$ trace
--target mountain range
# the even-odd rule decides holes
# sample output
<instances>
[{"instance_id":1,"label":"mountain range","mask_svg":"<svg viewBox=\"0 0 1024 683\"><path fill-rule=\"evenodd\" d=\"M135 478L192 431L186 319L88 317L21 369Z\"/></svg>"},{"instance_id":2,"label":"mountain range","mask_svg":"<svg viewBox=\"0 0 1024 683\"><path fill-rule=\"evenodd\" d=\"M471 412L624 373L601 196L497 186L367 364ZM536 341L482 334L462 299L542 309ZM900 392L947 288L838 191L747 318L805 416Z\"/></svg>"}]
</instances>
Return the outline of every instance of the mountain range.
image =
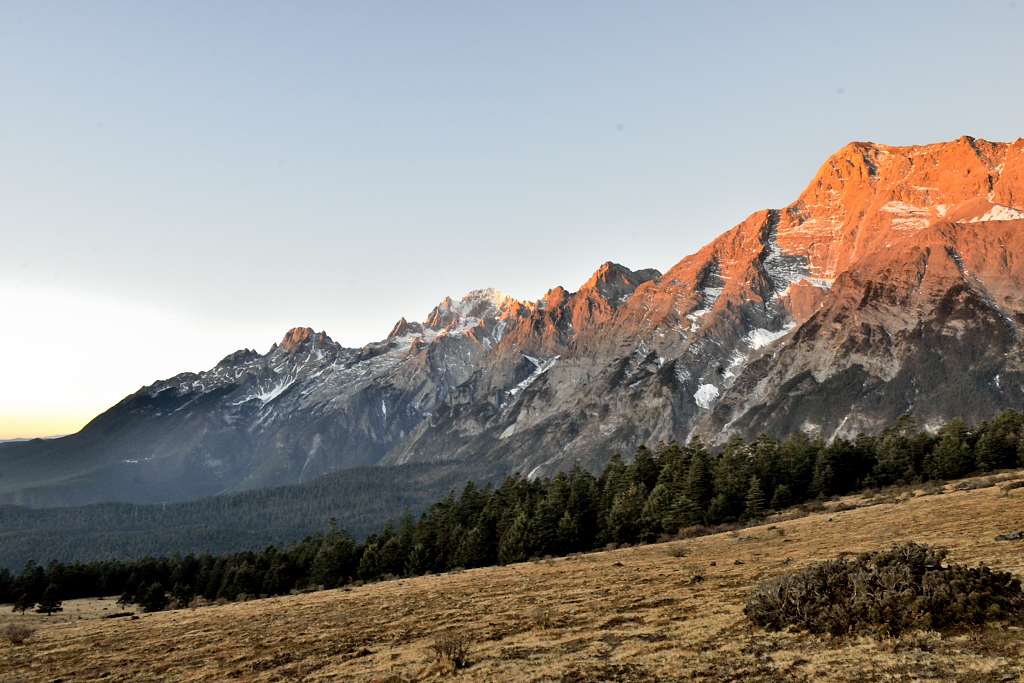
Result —
<instances>
[{"instance_id":1,"label":"mountain range","mask_svg":"<svg viewBox=\"0 0 1024 683\"><path fill-rule=\"evenodd\" d=\"M1024 357L1024 138L1007 144L966 137L948 143L900 147L854 141L830 156L797 199L784 208L758 211L664 273L606 262L574 292L557 286L535 301L519 301L492 289L475 290L456 300L445 298L420 323L400 319L384 340L349 349L310 327L295 327L266 353L238 350L207 371L181 374L144 387L101 414L76 434L53 440L0 444L0 502L44 507L112 500L135 502L172 501L305 481L350 467L474 460L490 471L547 475L574 465L597 469L615 452L673 439L721 443L734 436L784 435L798 430L823 440L875 431L906 413L933 427L953 417L981 420L1004 408L1024 409Z\"/></svg>"}]
</instances>

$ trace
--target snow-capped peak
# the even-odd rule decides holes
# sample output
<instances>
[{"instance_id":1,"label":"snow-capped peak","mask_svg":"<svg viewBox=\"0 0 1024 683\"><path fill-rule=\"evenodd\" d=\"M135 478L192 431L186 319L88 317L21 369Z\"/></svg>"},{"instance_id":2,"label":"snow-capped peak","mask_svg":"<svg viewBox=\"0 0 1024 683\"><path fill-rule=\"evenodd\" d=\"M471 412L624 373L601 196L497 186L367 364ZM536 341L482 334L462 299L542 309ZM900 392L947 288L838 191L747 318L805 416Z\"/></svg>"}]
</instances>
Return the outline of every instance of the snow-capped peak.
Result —
<instances>
[{"instance_id":1,"label":"snow-capped peak","mask_svg":"<svg viewBox=\"0 0 1024 683\"><path fill-rule=\"evenodd\" d=\"M516 302L514 298L494 288L471 290L459 300L455 301L449 297L445 297L431 312L424 322L425 326L435 329L439 329L463 322L491 318L497 318L505 307Z\"/></svg>"}]
</instances>

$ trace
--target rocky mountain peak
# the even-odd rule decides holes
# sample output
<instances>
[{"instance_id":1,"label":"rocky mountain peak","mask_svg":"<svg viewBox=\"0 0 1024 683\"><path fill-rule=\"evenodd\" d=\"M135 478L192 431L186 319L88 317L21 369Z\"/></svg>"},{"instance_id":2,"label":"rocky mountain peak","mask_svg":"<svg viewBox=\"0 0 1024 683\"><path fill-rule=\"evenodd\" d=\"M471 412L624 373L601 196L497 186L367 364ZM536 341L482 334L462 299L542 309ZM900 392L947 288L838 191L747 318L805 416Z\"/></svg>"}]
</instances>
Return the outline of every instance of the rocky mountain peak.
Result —
<instances>
[{"instance_id":1,"label":"rocky mountain peak","mask_svg":"<svg viewBox=\"0 0 1024 683\"><path fill-rule=\"evenodd\" d=\"M306 344L311 342L316 344L318 348L324 347L334 342L325 332L316 332L310 327L295 327L287 331L278 347L286 352L292 353Z\"/></svg>"},{"instance_id":2,"label":"rocky mountain peak","mask_svg":"<svg viewBox=\"0 0 1024 683\"><path fill-rule=\"evenodd\" d=\"M279 346L284 350L288 352L292 352L297 348L310 340L313 337L314 331L311 327L295 327L286 332Z\"/></svg>"},{"instance_id":3,"label":"rocky mountain peak","mask_svg":"<svg viewBox=\"0 0 1024 683\"><path fill-rule=\"evenodd\" d=\"M445 297L428 315L424 322L425 326L432 329L442 329L450 326L454 323L471 319L486 319L499 317L503 310L519 303L512 297L494 288L486 288L470 291L459 300L455 301L449 297Z\"/></svg>"},{"instance_id":4,"label":"rocky mountain peak","mask_svg":"<svg viewBox=\"0 0 1024 683\"><path fill-rule=\"evenodd\" d=\"M403 316L393 327L391 331L388 335L387 339L396 339L411 334L422 334L424 326L419 323L407 321Z\"/></svg>"},{"instance_id":5,"label":"rocky mountain peak","mask_svg":"<svg viewBox=\"0 0 1024 683\"><path fill-rule=\"evenodd\" d=\"M547 291L541 302L541 308L544 310L553 310L563 305L568 299L570 294L563 286L557 286Z\"/></svg>"},{"instance_id":6,"label":"rocky mountain peak","mask_svg":"<svg viewBox=\"0 0 1024 683\"><path fill-rule=\"evenodd\" d=\"M217 365L217 367L227 367L242 364L259 358L260 354L254 350L250 349L240 349L224 357Z\"/></svg>"},{"instance_id":7,"label":"rocky mountain peak","mask_svg":"<svg viewBox=\"0 0 1024 683\"><path fill-rule=\"evenodd\" d=\"M594 293L610 303L615 304L621 303L630 296L637 287L642 284L660 277L661 273L655 269L646 269L634 271L618 263L607 261L601 265L589 279L581 287L578 293L585 294Z\"/></svg>"}]
</instances>

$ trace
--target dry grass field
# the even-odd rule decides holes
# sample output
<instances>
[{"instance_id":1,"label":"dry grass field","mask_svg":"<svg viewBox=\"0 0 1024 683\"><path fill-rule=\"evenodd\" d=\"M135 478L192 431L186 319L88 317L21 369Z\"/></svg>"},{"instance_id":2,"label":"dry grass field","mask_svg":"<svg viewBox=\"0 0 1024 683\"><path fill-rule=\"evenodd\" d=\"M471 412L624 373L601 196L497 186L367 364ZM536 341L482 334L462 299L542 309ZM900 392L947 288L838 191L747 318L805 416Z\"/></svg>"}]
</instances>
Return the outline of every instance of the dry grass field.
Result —
<instances>
[{"instance_id":1,"label":"dry grass field","mask_svg":"<svg viewBox=\"0 0 1024 683\"><path fill-rule=\"evenodd\" d=\"M97 619L114 601L88 601L92 606L74 606L61 616L11 615L6 607L0 619L31 621L39 629L26 645L0 644L0 681L274 681L309 680L410 681L428 679L562 681L750 680L765 681L1024 681L1024 629L995 626L970 634L917 633L882 641L864 637L835 639L794 633L768 633L751 626L741 612L747 593L757 580L815 561L912 540L949 547L953 562L983 563L1024 576L1024 542L995 542L995 535L1024 528L1024 487L1008 492L996 486L926 495L922 491L884 498L845 500L840 508L733 532L649 546L235 604L114 619ZM451 674L437 664L431 647L438 635L452 628L469 639L468 667ZM1024 471L1002 479L1024 478Z\"/></svg>"}]
</instances>

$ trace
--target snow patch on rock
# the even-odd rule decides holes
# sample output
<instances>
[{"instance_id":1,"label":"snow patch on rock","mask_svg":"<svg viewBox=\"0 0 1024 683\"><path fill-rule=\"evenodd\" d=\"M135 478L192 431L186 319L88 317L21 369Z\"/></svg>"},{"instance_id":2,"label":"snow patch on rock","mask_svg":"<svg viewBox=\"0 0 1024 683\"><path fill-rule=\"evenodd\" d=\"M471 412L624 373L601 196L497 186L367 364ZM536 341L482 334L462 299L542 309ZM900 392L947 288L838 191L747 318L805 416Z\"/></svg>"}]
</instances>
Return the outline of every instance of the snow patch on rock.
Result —
<instances>
[{"instance_id":1,"label":"snow patch on rock","mask_svg":"<svg viewBox=\"0 0 1024 683\"><path fill-rule=\"evenodd\" d=\"M525 358L535 365L535 370L525 379L509 390L510 396L514 397L524 391L542 375L552 368L559 360L560 356L555 356L549 359L543 360L524 355Z\"/></svg>"},{"instance_id":2,"label":"snow patch on rock","mask_svg":"<svg viewBox=\"0 0 1024 683\"><path fill-rule=\"evenodd\" d=\"M879 210L893 215L891 226L895 230L918 230L927 227L930 221L931 209L927 207L920 207L897 201L890 201L883 205Z\"/></svg>"},{"instance_id":3,"label":"snow patch on rock","mask_svg":"<svg viewBox=\"0 0 1024 683\"><path fill-rule=\"evenodd\" d=\"M779 330L773 331L762 328L757 328L751 331L744 337L744 341L753 349L759 349L764 347L787 335L795 326L796 322L789 322Z\"/></svg>"},{"instance_id":4,"label":"snow patch on rock","mask_svg":"<svg viewBox=\"0 0 1024 683\"><path fill-rule=\"evenodd\" d=\"M719 389L715 386L711 384L702 384L693 395L694 399L698 406L704 409L708 409L712 407L719 397Z\"/></svg>"},{"instance_id":5,"label":"snow patch on rock","mask_svg":"<svg viewBox=\"0 0 1024 683\"><path fill-rule=\"evenodd\" d=\"M266 390L264 390L254 395L253 398L260 400L264 405L272 401L283 393L294 384L295 380L293 379L289 379L278 383Z\"/></svg>"},{"instance_id":6,"label":"snow patch on rock","mask_svg":"<svg viewBox=\"0 0 1024 683\"><path fill-rule=\"evenodd\" d=\"M994 204L984 215L970 219L968 223L988 222L1011 221L1024 219L1024 212L1014 208L1002 205Z\"/></svg>"}]
</instances>

